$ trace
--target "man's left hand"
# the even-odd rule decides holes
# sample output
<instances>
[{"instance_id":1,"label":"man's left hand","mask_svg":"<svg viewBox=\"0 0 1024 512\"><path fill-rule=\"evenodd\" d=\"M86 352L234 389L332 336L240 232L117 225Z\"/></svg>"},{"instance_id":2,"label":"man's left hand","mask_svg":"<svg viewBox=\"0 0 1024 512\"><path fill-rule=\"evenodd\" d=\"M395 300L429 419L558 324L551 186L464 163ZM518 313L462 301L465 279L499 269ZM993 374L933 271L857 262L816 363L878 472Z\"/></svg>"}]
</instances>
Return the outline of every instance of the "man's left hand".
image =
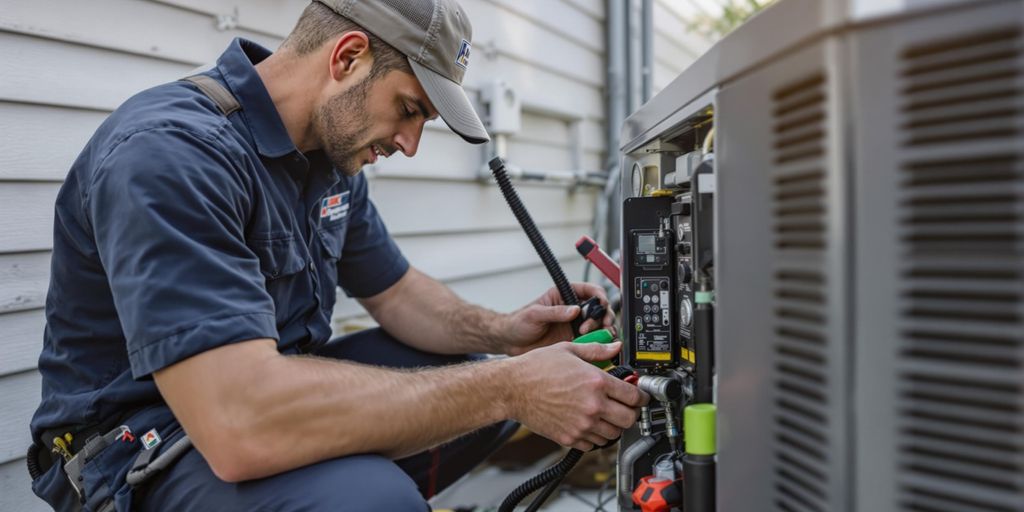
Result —
<instances>
[{"instance_id":1,"label":"man's left hand","mask_svg":"<svg viewBox=\"0 0 1024 512\"><path fill-rule=\"evenodd\" d=\"M573 336L570 321L580 315L580 308L576 306L565 306L557 289L553 287L533 302L508 315L507 319L509 323L506 331L505 352L513 356L522 354L534 349L562 341L572 340ZM581 303L592 297L598 297L601 303L606 309L606 314L600 323L592 319L585 321L580 328L581 335L600 328L614 329L614 314L611 310L604 290L595 284L585 283L571 283L573 288Z\"/></svg>"}]
</instances>

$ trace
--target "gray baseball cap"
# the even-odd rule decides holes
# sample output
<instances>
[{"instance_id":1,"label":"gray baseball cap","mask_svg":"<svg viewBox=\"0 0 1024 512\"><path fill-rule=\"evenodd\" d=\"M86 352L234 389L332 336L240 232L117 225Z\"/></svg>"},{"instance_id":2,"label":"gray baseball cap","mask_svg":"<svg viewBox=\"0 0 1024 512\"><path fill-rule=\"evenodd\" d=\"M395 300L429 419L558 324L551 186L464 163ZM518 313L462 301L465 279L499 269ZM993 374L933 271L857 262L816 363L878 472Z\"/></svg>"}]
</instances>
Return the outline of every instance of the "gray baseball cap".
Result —
<instances>
[{"instance_id":1,"label":"gray baseball cap","mask_svg":"<svg viewBox=\"0 0 1024 512\"><path fill-rule=\"evenodd\" d=\"M407 56L414 73L442 118L450 129L470 143L479 144L491 140L461 85L468 65L471 48L472 28L466 13L455 0L314 0L327 6L340 15L358 24Z\"/></svg>"}]
</instances>

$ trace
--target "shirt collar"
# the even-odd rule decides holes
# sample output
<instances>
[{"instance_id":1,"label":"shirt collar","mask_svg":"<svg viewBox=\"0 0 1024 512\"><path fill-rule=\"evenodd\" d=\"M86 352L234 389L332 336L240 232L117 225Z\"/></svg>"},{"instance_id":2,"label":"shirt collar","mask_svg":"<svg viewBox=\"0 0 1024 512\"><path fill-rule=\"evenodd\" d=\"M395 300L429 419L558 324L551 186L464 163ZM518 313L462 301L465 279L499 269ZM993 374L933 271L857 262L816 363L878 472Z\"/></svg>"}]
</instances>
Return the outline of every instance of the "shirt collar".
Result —
<instances>
[{"instance_id":1,"label":"shirt collar","mask_svg":"<svg viewBox=\"0 0 1024 512\"><path fill-rule=\"evenodd\" d=\"M245 119L259 153L270 158L277 158L297 151L269 94L254 66L271 55L271 51L253 42L240 38L235 38L217 61L217 68L228 86L242 107L241 112Z\"/></svg>"}]
</instances>

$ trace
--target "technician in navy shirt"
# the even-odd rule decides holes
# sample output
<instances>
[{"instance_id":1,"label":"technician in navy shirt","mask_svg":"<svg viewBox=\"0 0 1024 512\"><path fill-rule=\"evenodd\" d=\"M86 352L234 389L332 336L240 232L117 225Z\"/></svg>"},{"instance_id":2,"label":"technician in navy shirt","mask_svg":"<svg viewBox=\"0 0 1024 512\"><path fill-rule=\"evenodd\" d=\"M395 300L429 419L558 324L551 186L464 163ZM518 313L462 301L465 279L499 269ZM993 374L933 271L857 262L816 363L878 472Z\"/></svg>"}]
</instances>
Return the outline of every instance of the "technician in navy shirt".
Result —
<instances>
[{"instance_id":1,"label":"technician in navy shirt","mask_svg":"<svg viewBox=\"0 0 1024 512\"><path fill-rule=\"evenodd\" d=\"M453 0L430 2L324 0L310 4L277 54L244 40L234 40L212 69L198 78L161 85L132 97L105 121L76 160L57 199L52 270L44 346L40 359L44 398L31 424L40 474L32 489L58 510L311 510L424 510L426 498L469 470L507 437L515 420L564 445L587 449L615 438L636 420L635 408L647 399L636 387L617 381L586 362L613 358L619 346L571 346L567 324L579 310L561 305L554 289L512 314L501 314L461 301L448 288L411 267L388 234L369 196L361 167L397 152L415 155L425 121L440 116L454 131L473 144L489 140L460 85L469 60L471 32L467 16ZM382 327L329 342L336 286L358 300ZM125 479L141 452L154 461L187 433L195 447L140 485L129 485ZM465 363L470 353L502 353L514 357ZM597 286L576 284L580 297L604 296ZM106 441L85 447L94 434Z\"/></svg>"}]
</instances>

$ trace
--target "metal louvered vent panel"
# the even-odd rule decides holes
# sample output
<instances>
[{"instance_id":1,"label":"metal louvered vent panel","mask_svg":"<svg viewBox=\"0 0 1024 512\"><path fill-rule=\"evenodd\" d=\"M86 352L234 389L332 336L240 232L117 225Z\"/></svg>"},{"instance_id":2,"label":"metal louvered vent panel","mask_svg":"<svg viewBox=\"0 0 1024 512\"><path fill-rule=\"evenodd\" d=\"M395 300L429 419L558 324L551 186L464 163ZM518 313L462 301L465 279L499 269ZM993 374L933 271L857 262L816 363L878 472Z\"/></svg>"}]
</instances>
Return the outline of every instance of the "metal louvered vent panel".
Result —
<instances>
[{"instance_id":1,"label":"metal louvered vent panel","mask_svg":"<svg viewBox=\"0 0 1024 512\"><path fill-rule=\"evenodd\" d=\"M905 49L901 57L901 124L900 239L904 255L901 277L898 424L899 505L902 510L936 512L1019 511L1024 490L1024 279L1024 222L1024 164L1019 146L1021 130L1021 33L1015 26L942 39Z\"/></svg>"},{"instance_id":2,"label":"metal louvered vent panel","mask_svg":"<svg viewBox=\"0 0 1024 512\"><path fill-rule=\"evenodd\" d=\"M829 509L829 447L828 383L825 250L826 246L825 164L826 82L824 74L817 73L776 90L773 95L774 150L772 174L774 244L778 266L773 278L774 307L773 314L773 343L775 380L774 435L778 448L774 455L774 503L776 510L799 512L823 512Z\"/></svg>"}]
</instances>

